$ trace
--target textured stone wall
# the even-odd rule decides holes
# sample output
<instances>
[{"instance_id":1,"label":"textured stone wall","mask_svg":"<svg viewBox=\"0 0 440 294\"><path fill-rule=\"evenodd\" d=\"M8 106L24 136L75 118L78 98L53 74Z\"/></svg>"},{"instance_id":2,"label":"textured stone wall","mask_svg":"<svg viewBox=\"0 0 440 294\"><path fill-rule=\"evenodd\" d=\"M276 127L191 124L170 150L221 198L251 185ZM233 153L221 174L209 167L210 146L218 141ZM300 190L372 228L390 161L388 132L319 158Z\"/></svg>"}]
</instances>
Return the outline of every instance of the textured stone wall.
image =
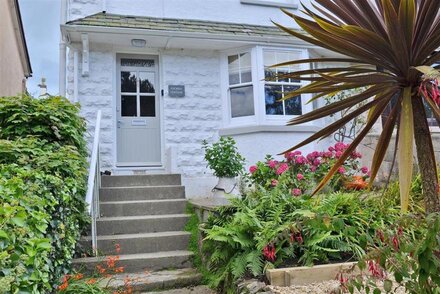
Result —
<instances>
[{"instance_id":1,"label":"textured stone wall","mask_svg":"<svg viewBox=\"0 0 440 294\"><path fill-rule=\"evenodd\" d=\"M166 92L163 100L164 108L164 127L165 143L167 147L177 148L177 166L180 172L186 177L204 177L206 172L206 164L203 160L204 153L201 147L202 140L214 141L218 136L218 131L221 126L222 114L222 106L220 84L220 59L219 54L213 51L165 51L162 57L163 82L165 90L170 85L185 85L186 96L182 98L169 98Z\"/></svg>"},{"instance_id":2,"label":"textured stone wall","mask_svg":"<svg viewBox=\"0 0 440 294\"><path fill-rule=\"evenodd\" d=\"M113 113L113 77L114 71L113 67L114 61L114 55L109 47L101 46L92 46L89 56L89 76L82 78L81 71L81 54L79 54L79 71L78 75L79 79L78 88L78 101L81 105L81 114L87 121L87 133L89 148L92 146L97 112L100 108L102 112L101 133L101 161L103 169L111 169L113 165L114 148L113 147L113 135L115 120ZM73 101L74 93L74 73L73 50L69 50L67 72L67 90L68 98Z\"/></svg>"}]
</instances>

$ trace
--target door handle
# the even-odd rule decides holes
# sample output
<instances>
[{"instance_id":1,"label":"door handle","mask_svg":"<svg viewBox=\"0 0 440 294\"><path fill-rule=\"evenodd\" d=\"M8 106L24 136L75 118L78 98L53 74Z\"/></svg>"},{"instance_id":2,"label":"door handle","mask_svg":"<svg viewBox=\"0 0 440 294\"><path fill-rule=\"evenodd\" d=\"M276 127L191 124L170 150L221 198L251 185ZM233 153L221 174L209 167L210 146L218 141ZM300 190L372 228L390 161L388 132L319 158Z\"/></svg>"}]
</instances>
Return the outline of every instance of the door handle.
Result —
<instances>
[{"instance_id":1,"label":"door handle","mask_svg":"<svg viewBox=\"0 0 440 294\"><path fill-rule=\"evenodd\" d=\"M118 120L117 123L117 128L121 128L122 122L122 120Z\"/></svg>"}]
</instances>

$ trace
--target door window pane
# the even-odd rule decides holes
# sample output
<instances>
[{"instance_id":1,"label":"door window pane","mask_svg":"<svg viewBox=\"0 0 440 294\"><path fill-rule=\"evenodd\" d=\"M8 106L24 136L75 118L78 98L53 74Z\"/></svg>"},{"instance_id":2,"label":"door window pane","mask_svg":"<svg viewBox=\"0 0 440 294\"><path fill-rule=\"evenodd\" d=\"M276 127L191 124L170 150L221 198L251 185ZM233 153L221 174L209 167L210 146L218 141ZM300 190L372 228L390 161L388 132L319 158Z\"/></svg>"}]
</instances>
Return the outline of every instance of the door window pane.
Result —
<instances>
[{"instance_id":1,"label":"door window pane","mask_svg":"<svg viewBox=\"0 0 440 294\"><path fill-rule=\"evenodd\" d=\"M155 117L155 96L141 96L140 99L140 116L145 117Z\"/></svg>"},{"instance_id":2,"label":"door window pane","mask_svg":"<svg viewBox=\"0 0 440 294\"><path fill-rule=\"evenodd\" d=\"M126 117L136 117L137 115L137 109L136 96L122 95L121 96L121 116Z\"/></svg>"},{"instance_id":3,"label":"door window pane","mask_svg":"<svg viewBox=\"0 0 440 294\"><path fill-rule=\"evenodd\" d=\"M274 85L266 85L265 88L265 96L266 114L271 115L283 115L283 103L281 102L276 101L282 98L282 86Z\"/></svg>"},{"instance_id":4,"label":"door window pane","mask_svg":"<svg viewBox=\"0 0 440 294\"><path fill-rule=\"evenodd\" d=\"M136 93L136 72L125 71L121 71L121 92L131 92Z\"/></svg>"},{"instance_id":5,"label":"door window pane","mask_svg":"<svg viewBox=\"0 0 440 294\"><path fill-rule=\"evenodd\" d=\"M141 93L155 93L154 84L154 80L155 76L154 73L148 72L139 72L140 90Z\"/></svg>"},{"instance_id":6,"label":"door window pane","mask_svg":"<svg viewBox=\"0 0 440 294\"><path fill-rule=\"evenodd\" d=\"M253 86L247 86L243 87L233 88L230 90L231 108L231 114L232 118L239 117L249 116L254 115L254 105L253 90Z\"/></svg>"},{"instance_id":7,"label":"door window pane","mask_svg":"<svg viewBox=\"0 0 440 294\"><path fill-rule=\"evenodd\" d=\"M154 60L146 59L142 59L126 58L122 58L121 61L121 66L143 67L154 67Z\"/></svg>"}]
</instances>

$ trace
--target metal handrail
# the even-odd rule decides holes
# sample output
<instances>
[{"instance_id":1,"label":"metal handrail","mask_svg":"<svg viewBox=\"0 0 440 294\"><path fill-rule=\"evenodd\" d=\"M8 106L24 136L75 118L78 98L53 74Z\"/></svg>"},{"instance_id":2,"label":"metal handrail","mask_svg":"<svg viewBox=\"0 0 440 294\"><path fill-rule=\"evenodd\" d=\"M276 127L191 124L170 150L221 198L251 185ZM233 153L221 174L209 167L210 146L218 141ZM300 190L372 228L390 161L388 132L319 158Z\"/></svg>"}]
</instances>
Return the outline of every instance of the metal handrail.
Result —
<instances>
[{"instance_id":1,"label":"metal handrail","mask_svg":"<svg viewBox=\"0 0 440 294\"><path fill-rule=\"evenodd\" d=\"M88 212L91 217L92 225L91 231L92 237L92 249L95 256L97 255L97 239L96 220L100 217L99 208L99 191L101 187L100 162L100 144L101 114L101 110L98 110L97 115L95 129L94 138L90 162L90 166L88 178L88 184L86 198L86 202L88 205Z\"/></svg>"}]
</instances>

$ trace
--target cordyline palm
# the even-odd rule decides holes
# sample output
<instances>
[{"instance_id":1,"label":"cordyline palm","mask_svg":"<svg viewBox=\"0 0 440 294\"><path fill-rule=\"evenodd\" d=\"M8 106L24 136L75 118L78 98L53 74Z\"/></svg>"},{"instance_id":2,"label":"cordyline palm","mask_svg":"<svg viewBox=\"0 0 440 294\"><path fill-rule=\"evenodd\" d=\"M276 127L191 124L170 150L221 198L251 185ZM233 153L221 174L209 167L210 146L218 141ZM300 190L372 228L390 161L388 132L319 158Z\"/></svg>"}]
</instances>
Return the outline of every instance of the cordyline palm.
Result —
<instances>
[{"instance_id":1,"label":"cordyline palm","mask_svg":"<svg viewBox=\"0 0 440 294\"><path fill-rule=\"evenodd\" d=\"M345 109L353 109L349 114L324 128L304 141L285 152L287 152L305 145L317 139L327 137L354 118L368 111L368 118L365 126L339 160L316 188L315 194L324 186L367 134L389 105L391 110L386 120L374 154L371 170L371 185L377 174L393 135L393 131L397 125L396 143L398 147L399 175L402 211L407 211L413 166L413 143L415 139L420 170L423 181L423 188L427 213L440 210L437 173L433 147L423 101L431 108L436 118L440 122L440 110L437 103L436 71L431 66L440 60L440 25L440 0L317 0L312 2L313 9L303 5L304 18L284 10L307 33L302 33L277 24L284 31L303 40L346 56L342 58L317 58L287 62L276 66L306 63L335 63L333 67L298 71L288 74L288 77L310 82L305 86L288 94L284 99L288 99L304 93L313 93L315 99L344 90L365 87L365 91L293 119L287 125L295 125L319 119ZM342 63L350 63L351 66L337 66Z\"/></svg>"}]
</instances>

